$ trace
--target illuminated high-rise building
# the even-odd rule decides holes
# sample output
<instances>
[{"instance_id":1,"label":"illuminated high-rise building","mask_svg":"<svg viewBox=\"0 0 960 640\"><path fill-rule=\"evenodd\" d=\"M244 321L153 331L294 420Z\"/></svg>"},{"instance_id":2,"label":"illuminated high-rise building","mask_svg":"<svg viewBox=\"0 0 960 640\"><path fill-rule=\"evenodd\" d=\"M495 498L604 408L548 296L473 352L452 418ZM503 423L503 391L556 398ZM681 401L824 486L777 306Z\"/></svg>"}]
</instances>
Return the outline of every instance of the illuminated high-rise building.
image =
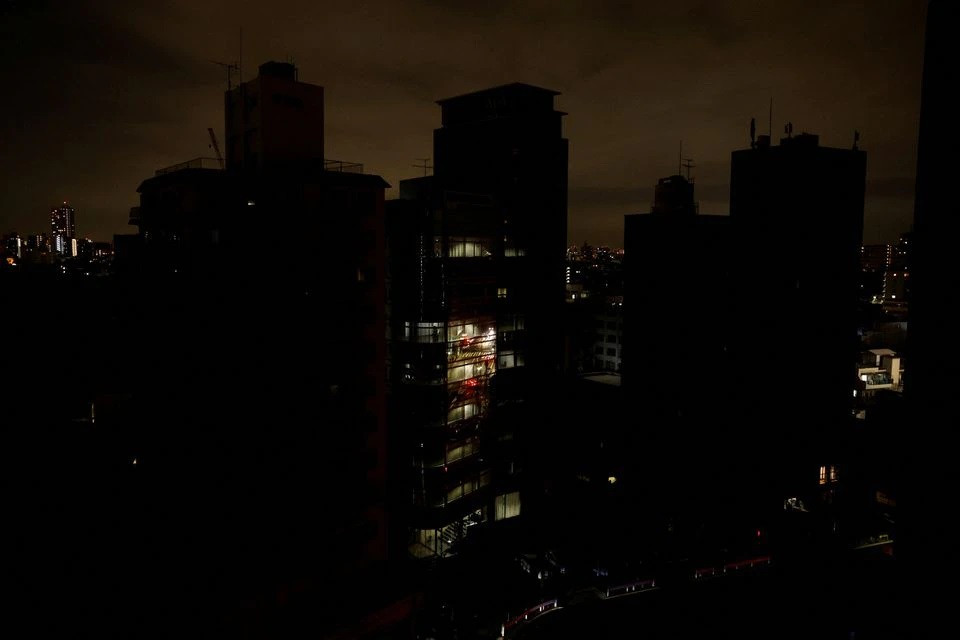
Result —
<instances>
[{"instance_id":1,"label":"illuminated high-rise building","mask_svg":"<svg viewBox=\"0 0 960 640\"><path fill-rule=\"evenodd\" d=\"M71 244L70 240L76 237L76 228L75 209L64 200L63 204L52 209L51 214L51 224L52 244L55 252L62 255L66 255L71 254Z\"/></svg>"},{"instance_id":2,"label":"illuminated high-rise building","mask_svg":"<svg viewBox=\"0 0 960 640\"><path fill-rule=\"evenodd\" d=\"M448 555L474 523L503 520L520 514L523 483L521 445L538 419L537 406L563 361L559 317L563 306L566 233L567 140L562 137L562 113L553 108L556 92L523 84L512 84L440 101L443 126L434 132L435 176L401 181L400 199L389 203L391 373L392 423L409 452L399 457L414 462L408 479L409 549L416 555Z\"/></svg>"}]
</instances>

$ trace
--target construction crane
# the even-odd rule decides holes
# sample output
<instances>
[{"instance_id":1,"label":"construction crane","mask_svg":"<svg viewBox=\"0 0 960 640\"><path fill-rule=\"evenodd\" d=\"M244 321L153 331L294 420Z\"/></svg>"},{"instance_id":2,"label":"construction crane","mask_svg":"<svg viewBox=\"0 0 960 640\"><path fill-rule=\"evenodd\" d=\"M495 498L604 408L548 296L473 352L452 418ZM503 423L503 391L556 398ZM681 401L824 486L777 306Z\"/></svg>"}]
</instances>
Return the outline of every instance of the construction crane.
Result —
<instances>
[{"instance_id":1,"label":"construction crane","mask_svg":"<svg viewBox=\"0 0 960 640\"><path fill-rule=\"evenodd\" d=\"M215 152L217 159L219 163L220 169L225 169L224 160L221 153L218 142L213 129L208 127L208 131L211 142L211 145Z\"/></svg>"}]
</instances>

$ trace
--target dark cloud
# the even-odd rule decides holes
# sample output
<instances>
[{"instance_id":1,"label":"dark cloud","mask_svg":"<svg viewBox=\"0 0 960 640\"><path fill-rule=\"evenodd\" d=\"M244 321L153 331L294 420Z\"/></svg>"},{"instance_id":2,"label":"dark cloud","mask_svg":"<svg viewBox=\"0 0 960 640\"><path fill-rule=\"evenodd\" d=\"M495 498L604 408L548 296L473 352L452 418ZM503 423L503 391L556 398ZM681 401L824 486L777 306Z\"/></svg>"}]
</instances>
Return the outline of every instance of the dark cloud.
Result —
<instances>
[{"instance_id":1,"label":"dark cloud","mask_svg":"<svg viewBox=\"0 0 960 640\"><path fill-rule=\"evenodd\" d=\"M0 197L0 230L34 231L44 227L48 204L69 197L77 207L80 231L99 238L126 231L126 210L136 202L136 185L158 167L208 153L206 127L222 128L223 71L210 61L236 59L242 27L244 78L252 77L259 62L293 56L303 80L327 87L327 155L360 161L392 183L416 173L413 159L431 154L432 129L440 123L436 99L506 82L523 81L558 89L571 145L570 240L619 245L623 214L648 208L656 178L675 172L678 144L695 161L701 211L727 213L730 151L746 146L749 118L755 115L764 129L769 95L775 98L774 135L786 121L820 134L824 144L848 147L857 128L869 155L867 238L887 237L910 224L925 2L867 3L857 0L758 2L752 0L651 2L455 1L318 3L306 0L268 3L170 0L112 2L0 1L0 66L11 94L0 103L0 169L9 180Z\"/></svg>"}]
</instances>

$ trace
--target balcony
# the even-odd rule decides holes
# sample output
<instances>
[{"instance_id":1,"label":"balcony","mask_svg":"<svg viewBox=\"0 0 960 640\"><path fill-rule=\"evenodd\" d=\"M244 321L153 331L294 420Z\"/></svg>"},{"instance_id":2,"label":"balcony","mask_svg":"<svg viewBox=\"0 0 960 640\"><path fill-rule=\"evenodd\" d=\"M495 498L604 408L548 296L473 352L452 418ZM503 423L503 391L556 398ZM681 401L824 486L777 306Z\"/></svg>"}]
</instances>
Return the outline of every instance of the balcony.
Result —
<instances>
[{"instance_id":1,"label":"balcony","mask_svg":"<svg viewBox=\"0 0 960 640\"><path fill-rule=\"evenodd\" d=\"M889 388L893 388L893 380L888 372L884 371L861 371L859 376L861 381L865 385L865 389L869 390L874 389Z\"/></svg>"}]
</instances>

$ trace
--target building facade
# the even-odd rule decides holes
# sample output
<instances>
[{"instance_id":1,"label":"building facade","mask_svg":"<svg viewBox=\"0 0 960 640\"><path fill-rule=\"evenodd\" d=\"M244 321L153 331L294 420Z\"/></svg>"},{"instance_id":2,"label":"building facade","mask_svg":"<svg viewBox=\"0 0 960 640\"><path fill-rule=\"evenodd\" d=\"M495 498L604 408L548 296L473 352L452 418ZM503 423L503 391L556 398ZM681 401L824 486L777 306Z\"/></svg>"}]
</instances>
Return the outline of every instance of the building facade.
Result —
<instances>
[{"instance_id":1,"label":"building facade","mask_svg":"<svg viewBox=\"0 0 960 640\"><path fill-rule=\"evenodd\" d=\"M623 325L623 395L629 428L642 436L636 438L640 487L658 487L652 499L677 512L703 518L699 505L708 485L715 496L714 503L723 503L721 493L735 483L721 474L735 467L729 463L737 443L729 431L719 426L729 421L733 375L731 353L734 243L729 216L700 215L694 199L694 184L680 174L659 180L651 213L625 215Z\"/></svg>"},{"instance_id":2,"label":"building facade","mask_svg":"<svg viewBox=\"0 0 960 640\"><path fill-rule=\"evenodd\" d=\"M52 209L51 214L51 239L54 251L61 255L76 255L72 251L72 245L71 240L76 237L76 210L65 201L63 204Z\"/></svg>"},{"instance_id":3,"label":"building facade","mask_svg":"<svg viewBox=\"0 0 960 640\"><path fill-rule=\"evenodd\" d=\"M732 153L730 215L739 240L736 249L738 290L734 348L739 366L739 405L745 408L741 423L753 434L755 455L777 466L771 488L803 476L802 461L826 452L851 419L859 355L858 318L866 164L866 153L856 148L846 149L822 147L817 136L806 133L781 139L779 146L772 146L766 136L750 148Z\"/></svg>"},{"instance_id":4,"label":"building facade","mask_svg":"<svg viewBox=\"0 0 960 640\"><path fill-rule=\"evenodd\" d=\"M117 270L129 290L130 326L137 327L141 352L137 402L158 408L145 421L155 429L167 428L157 443L189 443L188 454L173 446L168 462L181 470L169 492L188 505L195 503L191 487L224 486L218 504L250 514L242 527L228 531L216 529L229 553L243 553L243 570L218 556L209 560L210 569L235 577L239 590L288 589L296 582L323 598L341 597L363 579L378 585L387 557L386 491L386 367L384 190L389 186L382 178L357 171L330 171L322 155L322 88L297 81L291 65L263 64L261 76L227 93L227 140L234 140L226 169L199 159L161 170L139 186L140 203L130 213L138 234L117 242ZM314 241L308 249L270 247L278 227ZM223 521L201 515L193 527L224 527ZM256 96L246 120L236 116L247 104L236 100ZM250 148L234 148L254 130ZM287 134L297 130L305 122L301 141Z\"/></svg>"},{"instance_id":5,"label":"building facade","mask_svg":"<svg viewBox=\"0 0 960 640\"><path fill-rule=\"evenodd\" d=\"M524 426L549 376L558 371L563 359L559 318L563 303L566 230L567 141L562 137L561 114L552 107L556 92L517 83L440 101L443 126L434 132L435 175L401 182L400 200L389 203L390 265L391 390L394 426L405 434L402 445L412 452L412 468L405 475L410 494L410 550L416 555L442 556L450 554L472 524L509 518L520 514L521 502Z\"/></svg>"}]
</instances>

